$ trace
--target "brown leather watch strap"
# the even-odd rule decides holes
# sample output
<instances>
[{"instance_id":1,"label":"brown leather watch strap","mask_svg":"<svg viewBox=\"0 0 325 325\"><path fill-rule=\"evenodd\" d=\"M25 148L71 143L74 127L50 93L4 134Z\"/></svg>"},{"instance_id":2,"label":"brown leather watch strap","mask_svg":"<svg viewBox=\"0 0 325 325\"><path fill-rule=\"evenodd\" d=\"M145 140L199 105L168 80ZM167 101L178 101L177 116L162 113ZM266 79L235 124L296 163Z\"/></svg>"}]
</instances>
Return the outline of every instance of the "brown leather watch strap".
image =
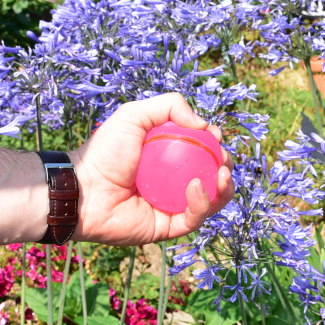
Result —
<instances>
[{"instance_id":1,"label":"brown leather watch strap","mask_svg":"<svg viewBox=\"0 0 325 325\"><path fill-rule=\"evenodd\" d=\"M49 188L50 211L47 218L48 228L43 238L38 243L62 245L70 239L78 222L78 205L79 191L78 184L74 168L71 164L68 155L62 152L52 151L44 151L40 152L37 152L41 158L46 169Z\"/></svg>"}]
</instances>

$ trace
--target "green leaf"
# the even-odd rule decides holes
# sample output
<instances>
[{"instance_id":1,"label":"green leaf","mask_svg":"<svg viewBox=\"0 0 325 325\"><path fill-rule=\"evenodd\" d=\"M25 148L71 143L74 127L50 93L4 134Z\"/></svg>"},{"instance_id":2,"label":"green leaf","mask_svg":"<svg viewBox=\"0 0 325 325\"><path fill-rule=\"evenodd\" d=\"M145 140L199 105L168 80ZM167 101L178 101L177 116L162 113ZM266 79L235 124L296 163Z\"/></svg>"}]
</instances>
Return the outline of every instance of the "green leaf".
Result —
<instances>
[{"instance_id":1,"label":"green leaf","mask_svg":"<svg viewBox=\"0 0 325 325\"><path fill-rule=\"evenodd\" d=\"M267 319L267 325L288 325L287 314L282 305L280 301L279 302L276 307L272 312L272 316L271 314ZM292 305L300 319L305 323L304 310L304 306L299 306L300 302L300 301L297 300L297 295L289 295L289 300L291 301ZM308 310L307 315L308 317L312 323L317 323L320 319L318 316L313 313L309 311Z\"/></svg>"},{"instance_id":2,"label":"green leaf","mask_svg":"<svg viewBox=\"0 0 325 325\"><path fill-rule=\"evenodd\" d=\"M320 256L314 247L313 247L309 249L309 251L311 255L308 259L309 263L316 269L321 272L323 271L322 264L322 260L321 262Z\"/></svg>"},{"instance_id":3,"label":"green leaf","mask_svg":"<svg viewBox=\"0 0 325 325\"><path fill-rule=\"evenodd\" d=\"M47 302L47 293L46 289L36 288L28 288L27 286L26 290L26 294L25 298L29 308L31 308L41 320L46 322L48 321Z\"/></svg>"},{"instance_id":4,"label":"green leaf","mask_svg":"<svg viewBox=\"0 0 325 325\"><path fill-rule=\"evenodd\" d=\"M21 0L19 1L15 1L15 2L12 7L12 8L16 14L22 13L21 12L22 10L27 8L29 3L30 2Z\"/></svg>"},{"instance_id":5,"label":"green leaf","mask_svg":"<svg viewBox=\"0 0 325 325\"><path fill-rule=\"evenodd\" d=\"M48 309L47 305L48 301L47 296L47 289L39 288L30 288L26 287L26 301L28 305L36 314L42 321L47 322L48 320ZM52 288L53 310L53 321L56 322L58 313L60 295L61 285L60 283L52 282Z\"/></svg>"},{"instance_id":6,"label":"green leaf","mask_svg":"<svg viewBox=\"0 0 325 325\"><path fill-rule=\"evenodd\" d=\"M95 317L104 317L108 316L110 310L110 306L109 291L107 284L104 282L97 282L96 284L86 290L87 313L89 315Z\"/></svg>"},{"instance_id":7,"label":"green leaf","mask_svg":"<svg viewBox=\"0 0 325 325\"><path fill-rule=\"evenodd\" d=\"M101 317L89 316L91 317L87 317L88 323L88 325L119 325L120 323L119 319L116 318L112 316L106 316L105 318ZM84 320L82 316L80 316L76 318L73 321L80 325L84 325Z\"/></svg>"},{"instance_id":8,"label":"green leaf","mask_svg":"<svg viewBox=\"0 0 325 325\"><path fill-rule=\"evenodd\" d=\"M64 314L69 316L73 318L79 316L77 315L82 315L82 301L81 297L80 276L80 271L78 270L77 272L73 273L67 286L66 295L66 301L64 310ZM92 283L91 277L87 274L84 269L84 276L86 292L87 314L91 316L91 312L95 309L94 305L97 301L98 291L98 285ZM102 294L100 300L106 301ZM108 290L106 290L107 299L109 299ZM109 306L105 305L109 311Z\"/></svg>"},{"instance_id":9,"label":"green leaf","mask_svg":"<svg viewBox=\"0 0 325 325\"><path fill-rule=\"evenodd\" d=\"M191 294L188 298L188 303L191 309L197 314L203 314L205 318L206 325L232 325L241 319L241 315L239 307L237 303L234 304L224 301L221 302L221 311L219 315L215 307L212 303L216 298L220 292L219 288L214 288L211 290L199 290Z\"/></svg>"},{"instance_id":10,"label":"green leaf","mask_svg":"<svg viewBox=\"0 0 325 325\"><path fill-rule=\"evenodd\" d=\"M152 274L148 273L146 273L137 277L135 281L132 284L131 297L134 298L138 299L142 297L144 297L150 300L157 299L159 295L160 279Z\"/></svg>"},{"instance_id":11,"label":"green leaf","mask_svg":"<svg viewBox=\"0 0 325 325\"><path fill-rule=\"evenodd\" d=\"M302 325L301 318L300 319L296 312L292 307L292 305L287 296L287 294L284 290L273 270L272 268L273 267L268 264L266 264L266 269L267 267L268 272L272 279L273 285L275 289L279 296L280 301L282 306L285 310L287 319L289 324L295 325L297 324Z\"/></svg>"},{"instance_id":12,"label":"green leaf","mask_svg":"<svg viewBox=\"0 0 325 325\"><path fill-rule=\"evenodd\" d=\"M71 290L76 292L80 292L80 272L79 270L74 273L73 273L67 286L67 291ZM85 270L84 271L84 275L85 287L86 289L92 286L93 285L91 277L89 276Z\"/></svg>"},{"instance_id":13,"label":"green leaf","mask_svg":"<svg viewBox=\"0 0 325 325\"><path fill-rule=\"evenodd\" d=\"M316 237L319 247L320 251L325 245L321 234L324 224L324 222L320 222L322 223L317 227L316 228Z\"/></svg>"}]
</instances>

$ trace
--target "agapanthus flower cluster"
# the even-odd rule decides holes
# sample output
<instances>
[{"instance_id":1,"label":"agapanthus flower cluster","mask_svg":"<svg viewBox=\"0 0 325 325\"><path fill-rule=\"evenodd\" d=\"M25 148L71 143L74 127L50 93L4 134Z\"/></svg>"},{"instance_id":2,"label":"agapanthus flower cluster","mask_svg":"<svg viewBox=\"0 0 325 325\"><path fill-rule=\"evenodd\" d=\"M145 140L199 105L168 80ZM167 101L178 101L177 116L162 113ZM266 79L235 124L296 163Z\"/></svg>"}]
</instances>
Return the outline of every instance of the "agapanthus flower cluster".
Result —
<instances>
[{"instance_id":1,"label":"agapanthus flower cluster","mask_svg":"<svg viewBox=\"0 0 325 325\"><path fill-rule=\"evenodd\" d=\"M225 45L230 55L234 55L234 60L242 61L246 54L253 55L252 51L253 44L242 45L246 42L237 35L243 26L261 17L260 12L261 8L247 2L237 1L235 7L230 0L217 4L198 0L185 3L165 1L129 1L103 0L97 3L90 1L68 0L52 12L52 22L39 22L43 33L38 37L30 31L27 35L37 43L33 49L9 48L4 45L0 46L0 106L2 114L0 124L11 127L6 134L11 135L19 130L28 120L30 131L35 130L36 112L43 123L53 128L59 128L68 123L73 123L77 116L89 116L91 108L99 113L99 122L104 122L123 102L143 99L169 92L180 92L199 113L213 123L218 119L224 122L225 118L221 113L236 101L245 99L256 100L255 84L248 88L240 83L224 90L217 77L225 72L222 66L200 71L198 58L208 52ZM228 35L233 25L238 26ZM252 125L248 125L248 129L252 128L257 129Z\"/></svg>"},{"instance_id":2,"label":"agapanthus flower cluster","mask_svg":"<svg viewBox=\"0 0 325 325\"><path fill-rule=\"evenodd\" d=\"M257 45L267 48L267 53L260 54L260 57L274 64L281 62L287 62L282 67L272 70L269 75L273 76L276 75L289 66L292 70L294 64L301 60L308 61L313 57L318 55L324 58L325 52L324 39L325 11L323 11L323 5L321 1L311 1L290 0L286 1L268 1L267 9L265 19L257 21L252 28L260 31L260 35L265 40L256 42Z\"/></svg>"},{"instance_id":3,"label":"agapanthus flower cluster","mask_svg":"<svg viewBox=\"0 0 325 325\"><path fill-rule=\"evenodd\" d=\"M235 197L224 209L207 219L192 244L174 246L168 249L178 249L184 246L193 246L190 250L172 257L177 264L170 269L170 274L175 275L198 261L196 254L200 252L200 259L206 268L193 271L194 278L201 280L198 288L206 287L211 290L216 283L220 285L220 293L213 303L220 313L222 299L234 302L240 297L247 302L252 301L260 308L258 297L262 294L271 294L272 286L263 279L268 270L269 264L273 263L280 266L291 268L296 274L290 291L299 293L299 298L306 307L305 314L309 305L319 302L325 303L319 295L319 290L312 286L311 281L325 281L325 276L311 266L307 259L310 255L309 248L317 243L312 239L311 225L305 228L300 225L299 220L300 215L323 215L323 209L301 211L290 206L285 199L286 196L297 197L309 203L317 203L325 198L325 192L320 189L314 187L315 181L307 176L305 171L300 171L293 167L289 168L280 161L276 161L268 171L265 155L260 156L260 143L256 148L256 157L249 158L242 154L240 164L235 165L233 176L236 187ZM228 277L230 269L237 273L237 281L233 284ZM207 258L212 253L217 258L212 260ZM312 287L315 294L306 292ZM250 297L244 292L251 292Z\"/></svg>"}]
</instances>

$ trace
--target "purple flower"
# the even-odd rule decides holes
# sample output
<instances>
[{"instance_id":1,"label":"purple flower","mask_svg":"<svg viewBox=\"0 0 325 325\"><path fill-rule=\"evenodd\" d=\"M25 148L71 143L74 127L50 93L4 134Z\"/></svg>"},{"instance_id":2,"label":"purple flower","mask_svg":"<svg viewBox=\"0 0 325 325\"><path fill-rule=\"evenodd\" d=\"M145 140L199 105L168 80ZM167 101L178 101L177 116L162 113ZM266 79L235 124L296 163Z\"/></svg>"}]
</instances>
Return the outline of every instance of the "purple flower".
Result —
<instances>
[{"instance_id":1,"label":"purple flower","mask_svg":"<svg viewBox=\"0 0 325 325\"><path fill-rule=\"evenodd\" d=\"M251 203L251 207L252 209L256 207L257 204L263 204L266 198L266 194L265 194L263 189L261 188L255 188L252 193Z\"/></svg>"},{"instance_id":2,"label":"purple flower","mask_svg":"<svg viewBox=\"0 0 325 325\"><path fill-rule=\"evenodd\" d=\"M235 57L235 63L238 59L242 64L242 61L244 57L244 48L239 44L233 44L228 52L230 55L234 55Z\"/></svg>"},{"instance_id":3,"label":"purple flower","mask_svg":"<svg viewBox=\"0 0 325 325\"><path fill-rule=\"evenodd\" d=\"M38 43L41 43L40 39L36 36L34 32L30 31L27 31L26 34L29 38Z\"/></svg>"},{"instance_id":4,"label":"purple flower","mask_svg":"<svg viewBox=\"0 0 325 325\"><path fill-rule=\"evenodd\" d=\"M208 51L209 47L208 43L203 35L202 37L201 35L200 40L201 41L196 41L195 46L194 44L194 48L198 53L200 55L201 55Z\"/></svg>"},{"instance_id":5,"label":"purple flower","mask_svg":"<svg viewBox=\"0 0 325 325\"><path fill-rule=\"evenodd\" d=\"M276 69L270 71L269 74L271 76L275 76L284 70L287 66L283 66L283 67Z\"/></svg>"},{"instance_id":6,"label":"purple flower","mask_svg":"<svg viewBox=\"0 0 325 325\"><path fill-rule=\"evenodd\" d=\"M203 280L203 281L198 284L198 288L201 289L205 287L207 285L209 290L211 290L213 286L214 281L220 282L221 281L219 277L216 274L217 271L221 269L216 266L209 266L209 265L206 261L201 258L201 260L207 267L208 268L201 270L203 269L194 270L192 273L196 279Z\"/></svg>"},{"instance_id":7,"label":"purple flower","mask_svg":"<svg viewBox=\"0 0 325 325\"><path fill-rule=\"evenodd\" d=\"M168 274L169 276L176 275L188 267L196 262L196 260L188 260L188 261L182 264L174 266L170 268L169 269L169 274Z\"/></svg>"},{"instance_id":8,"label":"purple flower","mask_svg":"<svg viewBox=\"0 0 325 325\"><path fill-rule=\"evenodd\" d=\"M84 81L83 83L79 84L75 84L71 82L66 82L66 87L77 91L78 93L78 97L83 97L90 98L98 95L102 93L108 93L116 91L117 87L118 86L107 86L105 87L96 85L91 83L92 82Z\"/></svg>"},{"instance_id":9,"label":"purple flower","mask_svg":"<svg viewBox=\"0 0 325 325\"><path fill-rule=\"evenodd\" d=\"M124 59L120 61L123 66L132 66L141 65L147 63L144 61L136 61Z\"/></svg>"},{"instance_id":10,"label":"purple flower","mask_svg":"<svg viewBox=\"0 0 325 325\"><path fill-rule=\"evenodd\" d=\"M205 110L207 110L210 112L214 112L218 105L218 100L216 96L215 95L199 94L196 97L197 106Z\"/></svg>"},{"instance_id":11,"label":"purple flower","mask_svg":"<svg viewBox=\"0 0 325 325\"><path fill-rule=\"evenodd\" d=\"M255 299L255 294L258 298L262 292L267 293L265 294L271 295L271 292L272 288L269 284L264 281L261 280L261 279L266 273L266 268L263 268L262 270L262 274L259 276L255 274L251 273L249 274L252 276L253 280L251 283L251 284L247 289L253 289L251 297L251 301ZM262 285L268 286L268 290Z\"/></svg>"},{"instance_id":12,"label":"purple flower","mask_svg":"<svg viewBox=\"0 0 325 325\"><path fill-rule=\"evenodd\" d=\"M305 244L305 240L303 240L309 236L308 232L310 229L310 227L307 227L304 231L301 225L297 222L293 224L286 230L282 229L281 228L277 226L273 226L273 227L275 231L283 236L287 244L298 245L303 245Z\"/></svg>"},{"instance_id":13,"label":"purple flower","mask_svg":"<svg viewBox=\"0 0 325 325\"><path fill-rule=\"evenodd\" d=\"M15 119L15 120L10 123L9 124L5 126L0 128L0 135L5 135L17 138L21 138L16 135L20 133L20 130L18 126L19 121Z\"/></svg>"},{"instance_id":14,"label":"purple flower","mask_svg":"<svg viewBox=\"0 0 325 325\"><path fill-rule=\"evenodd\" d=\"M59 100L58 100L54 101L54 102L50 104L49 108L51 109L54 114L60 114L62 115L64 111L64 104Z\"/></svg>"},{"instance_id":15,"label":"purple flower","mask_svg":"<svg viewBox=\"0 0 325 325\"><path fill-rule=\"evenodd\" d=\"M263 140L261 139L266 139L266 138L265 134L269 131L264 127L268 124L266 123L259 123L261 124L253 123L240 123L240 125L241 125L251 132L254 137L259 141Z\"/></svg>"},{"instance_id":16,"label":"purple flower","mask_svg":"<svg viewBox=\"0 0 325 325\"><path fill-rule=\"evenodd\" d=\"M186 263L191 260L198 251L199 250L199 246L196 246L190 250L183 253L179 255L175 255L173 258L174 261L181 264Z\"/></svg>"},{"instance_id":17,"label":"purple flower","mask_svg":"<svg viewBox=\"0 0 325 325\"><path fill-rule=\"evenodd\" d=\"M243 291L244 289L245 288L239 285L241 284L238 284L234 286L225 285L224 288L227 289L231 289L229 290L233 291L235 290L234 294L229 298L224 300L229 301L233 303L237 300L238 292L247 303L248 301L248 300L246 296Z\"/></svg>"},{"instance_id":18,"label":"purple flower","mask_svg":"<svg viewBox=\"0 0 325 325\"><path fill-rule=\"evenodd\" d=\"M213 69L202 71L195 71L191 72L192 75L197 76L218 76L224 73L222 66L220 66Z\"/></svg>"}]
</instances>

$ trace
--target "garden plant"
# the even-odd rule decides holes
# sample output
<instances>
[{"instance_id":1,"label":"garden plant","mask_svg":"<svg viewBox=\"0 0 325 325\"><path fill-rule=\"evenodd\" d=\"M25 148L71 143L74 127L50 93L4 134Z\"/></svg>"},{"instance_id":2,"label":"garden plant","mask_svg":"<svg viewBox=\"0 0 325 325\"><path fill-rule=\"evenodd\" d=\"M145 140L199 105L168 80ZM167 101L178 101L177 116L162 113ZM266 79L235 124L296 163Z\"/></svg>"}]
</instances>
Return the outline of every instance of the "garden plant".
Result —
<instances>
[{"instance_id":1,"label":"garden plant","mask_svg":"<svg viewBox=\"0 0 325 325\"><path fill-rule=\"evenodd\" d=\"M317 56L325 60L325 20L321 1L277 0L172 1L168 0L68 0L51 10L50 21L39 21L39 31L27 31L30 47L0 45L0 125L1 145L18 150L72 150L83 144L123 103L142 100L170 92L179 92L196 112L209 123L219 127L223 136L222 147L232 155L235 165L232 174L236 189L235 197L224 209L206 219L201 228L185 237L158 244L162 253L161 278L146 272L149 263L142 247L121 248L87 243L72 243L62 247L32 243L7 245L0 250L0 324L46 323L51 324L173 324L173 319L167 321L167 314L179 310L191 315L193 323L233 325L325 324L325 253L323 224L324 180L325 175L324 100L314 81L310 65L311 58ZM312 91L298 93L279 87L280 97L270 105L264 79L267 73L274 78L289 69L296 70L300 61L304 62ZM310 108L311 120L304 115L308 127L294 127L295 117L290 113L286 121L276 121L275 107L285 116L289 101L292 107ZM177 276L189 271L195 279L196 289ZM280 123L284 123L281 141L273 141ZM253 74L253 66L261 70L260 75ZM141 275L132 277L135 266ZM126 259L129 265L121 267ZM310 221L316 221L316 228Z\"/></svg>"}]
</instances>

